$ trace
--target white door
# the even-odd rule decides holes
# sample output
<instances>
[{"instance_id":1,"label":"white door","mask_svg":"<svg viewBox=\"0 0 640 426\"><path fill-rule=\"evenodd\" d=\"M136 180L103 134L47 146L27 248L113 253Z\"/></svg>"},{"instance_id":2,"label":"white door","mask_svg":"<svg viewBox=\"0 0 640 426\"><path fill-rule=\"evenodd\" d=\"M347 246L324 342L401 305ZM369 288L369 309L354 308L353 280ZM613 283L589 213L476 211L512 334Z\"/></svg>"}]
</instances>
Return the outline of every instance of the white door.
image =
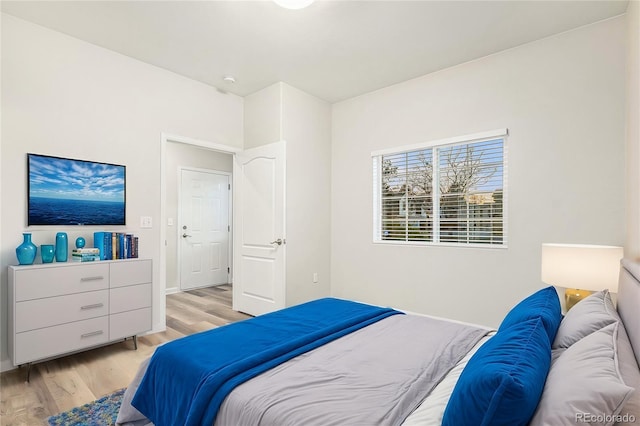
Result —
<instances>
[{"instance_id":1,"label":"white door","mask_svg":"<svg viewBox=\"0 0 640 426\"><path fill-rule=\"evenodd\" d=\"M259 315L285 307L285 253L286 249L285 230L285 141L275 143L246 150L234 157L234 240L233 309L253 315Z\"/></svg>"},{"instance_id":2,"label":"white door","mask_svg":"<svg viewBox=\"0 0 640 426\"><path fill-rule=\"evenodd\" d=\"M187 290L202 287L229 283L229 253L230 235L229 218L230 178L228 174L182 169L181 174L180 217L179 221L180 251L180 290Z\"/></svg>"}]
</instances>

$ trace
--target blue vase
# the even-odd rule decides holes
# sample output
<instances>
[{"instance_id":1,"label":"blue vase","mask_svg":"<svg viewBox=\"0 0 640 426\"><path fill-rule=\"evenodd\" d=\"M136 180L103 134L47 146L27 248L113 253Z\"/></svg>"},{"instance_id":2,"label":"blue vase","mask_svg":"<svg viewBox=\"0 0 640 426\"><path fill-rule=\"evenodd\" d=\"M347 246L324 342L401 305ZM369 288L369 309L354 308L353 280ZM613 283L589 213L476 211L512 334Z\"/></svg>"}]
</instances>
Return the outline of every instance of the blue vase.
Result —
<instances>
[{"instance_id":1,"label":"blue vase","mask_svg":"<svg viewBox=\"0 0 640 426\"><path fill-rule=\"evenodd\" d=\"M16 248L16 253L18 261L20 265L28 265L33 264L36 256L37 250L37 246L31 242L31 233L23 233L23 243Z\"/></svg>"},{"instance_id":2,"label":"blue vase","mask_svg":"<svg viewBox=\"0 0 640 426\"><path fill-rule=\"evenodd\" d=\"M86 240L82 237L78 237L75 242L76 248L84 248L86 244Z\"/></svg>"},{"instance_id":3,"label":"blue vase","mask_svg":"<svg viewBox=\"0 0 640 426\"><path fill-rule=\"evenodd\" d=\"M49 263L53 262L55 253L55 250L54 245L48 244L46 245L41 245L41 254L42 262L45 263Z\"/></svg>"},{"instance_id":4,"label":"blue vase","mask_svg":"<svg viewBox=\"0 0 640 426\"><path fill-rule=\"evenodd\" d=\"M68 243L67 234L64 232L58 232L56 235L55 254L55 258L57 262L66 262L68 257Z\"/></svg>"}]
</instances>

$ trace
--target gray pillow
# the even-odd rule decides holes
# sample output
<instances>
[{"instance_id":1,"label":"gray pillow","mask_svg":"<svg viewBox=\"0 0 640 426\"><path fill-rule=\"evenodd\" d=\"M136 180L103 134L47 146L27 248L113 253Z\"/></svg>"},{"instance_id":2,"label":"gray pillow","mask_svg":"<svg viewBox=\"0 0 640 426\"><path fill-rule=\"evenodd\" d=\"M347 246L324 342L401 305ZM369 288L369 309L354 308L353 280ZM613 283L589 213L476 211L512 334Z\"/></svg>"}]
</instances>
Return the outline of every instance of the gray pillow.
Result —
<instances>
[{"instance_id":1,"label":"gray pillow","mask_svg":"<svg viewBox=\"0 0 640 426\"><path fill-rule=\"evenodd\" d=\"M552 345L552 349L565 349L586 336L608 325L621 320L612 302L608 289L592 294L575 305L569 310L561 322Z\"/></svg>"},{"instance_id":2,"label":"gray pillow","mask_svg":"<svg viewBox=\"0 0 640 426\"><path fill-rule=\"evenodd\" d=\"M628 335L622 323L620 323L618 330L617 349L619 369L622 377L626 385L636 388L636 390L626 402L619 414L623 417L616 425L626 425L635 424L640 418L640 368L637 363ZM628 417L624 418L625 414Z\"/></svg>"},{"instance_id":3,"label":"gray pillow","mask_svg":"<svg viewBox=\"0 0 640 426\"><path fill-rule=\"evenodd\" d=\"M626 385L620 376L618 365L616 342L619 323L615 322L583 338L564 351L551 366L540 401L530 425L533 426L552 425L556 426L586 423L592 425L612 425L618 418L625 403L635 390Z\"/></svg>"}]
</instances>

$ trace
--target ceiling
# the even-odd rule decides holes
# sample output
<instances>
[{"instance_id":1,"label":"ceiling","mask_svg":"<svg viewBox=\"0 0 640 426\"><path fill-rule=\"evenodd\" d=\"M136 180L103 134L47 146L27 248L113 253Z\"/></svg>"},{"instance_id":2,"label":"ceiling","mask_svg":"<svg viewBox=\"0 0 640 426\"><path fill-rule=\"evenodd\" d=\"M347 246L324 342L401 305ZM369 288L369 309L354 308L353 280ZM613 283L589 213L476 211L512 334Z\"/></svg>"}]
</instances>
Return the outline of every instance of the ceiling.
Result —
<instances>
[{"instance_id":1,"label":"ceiling","mask_svg":"<svg viewBox=\"0 0 640 426\"><path fill-rule=\"evenodd\" d=\"M270 1L11 1L2 0L2 11L213 86L224 91L244 96L281 81L330 102L336 102L558 33L624 13L629 0L513 1L408 1L318 0L304 10L285 10ZM235 76L236 83L223 82L224 75Z\"/></svg>"}]
</instances>

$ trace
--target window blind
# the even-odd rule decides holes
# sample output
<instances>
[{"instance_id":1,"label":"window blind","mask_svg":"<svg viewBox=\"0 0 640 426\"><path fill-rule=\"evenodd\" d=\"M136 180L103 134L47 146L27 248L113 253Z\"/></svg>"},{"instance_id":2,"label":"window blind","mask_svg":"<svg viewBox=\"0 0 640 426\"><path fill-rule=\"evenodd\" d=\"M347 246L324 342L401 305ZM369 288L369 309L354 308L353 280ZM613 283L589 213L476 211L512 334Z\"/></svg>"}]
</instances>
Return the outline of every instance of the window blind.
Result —
<instances>
[{"instance_id":1,"label":"window blind","mask_svg":"<svg viewBox=\"0 0 640 426\"><path fill-rule=\"evenodd\" d=\"M506 245L505 224L505 198L506 176L506 132L499 137L477 140L470 138L466 141L441 145L429 144L425 147L373 155L374 201L374 242L388 241L395 242L460 244L467 245Z\"/></svg>"}]
</instances>

